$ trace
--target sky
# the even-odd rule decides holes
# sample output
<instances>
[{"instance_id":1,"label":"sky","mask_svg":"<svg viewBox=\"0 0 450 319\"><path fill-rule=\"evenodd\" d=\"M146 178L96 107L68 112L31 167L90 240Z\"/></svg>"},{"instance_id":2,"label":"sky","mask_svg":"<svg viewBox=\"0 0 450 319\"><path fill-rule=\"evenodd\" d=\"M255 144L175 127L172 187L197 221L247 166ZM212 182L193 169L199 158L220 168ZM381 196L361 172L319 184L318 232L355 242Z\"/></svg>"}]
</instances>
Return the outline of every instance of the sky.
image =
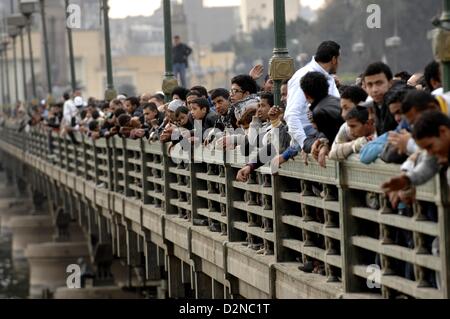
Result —
<instances>
[{"instance_id":1,"label":"sky","mask_svg":"<svg viewBox=\"0 0 450 319\"><path fill-rule=\"evenodd\" d=\"M123 18L127 16L150 15L158 8L160 4L160 0L110 0L109 3L111 8L110 11L110 18ZM204 0L205 6L235 6L240 4L240 0ZM314 9L321 6L324 0L301 0L302 4L310 7Z\"/></svg>"}]
</instances>

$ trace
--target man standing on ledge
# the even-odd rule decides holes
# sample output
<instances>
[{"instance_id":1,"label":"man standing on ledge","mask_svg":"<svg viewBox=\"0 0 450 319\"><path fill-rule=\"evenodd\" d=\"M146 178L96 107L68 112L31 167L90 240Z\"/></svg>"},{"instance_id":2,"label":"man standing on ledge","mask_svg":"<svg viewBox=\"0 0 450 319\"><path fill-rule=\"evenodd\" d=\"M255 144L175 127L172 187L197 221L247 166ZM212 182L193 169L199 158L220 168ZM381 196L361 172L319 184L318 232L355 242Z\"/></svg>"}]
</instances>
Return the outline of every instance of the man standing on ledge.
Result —
<instances>
[{"instance_id":1,"label":"man standing on ledge","mask_svg":"<svg viewBox=\"0 0 450 319\"><path fill-rule=\"evenodd\" d=\"M181 42L180 36L176 35L174 38L174 44L172 53L173 57L173 69L174 75L177 79L179 78L180 83L182 87L187 87L186 78L186 70L188 67L188 58L192 53L192 49L185 44Z\"/></svg>"}]
</instances>

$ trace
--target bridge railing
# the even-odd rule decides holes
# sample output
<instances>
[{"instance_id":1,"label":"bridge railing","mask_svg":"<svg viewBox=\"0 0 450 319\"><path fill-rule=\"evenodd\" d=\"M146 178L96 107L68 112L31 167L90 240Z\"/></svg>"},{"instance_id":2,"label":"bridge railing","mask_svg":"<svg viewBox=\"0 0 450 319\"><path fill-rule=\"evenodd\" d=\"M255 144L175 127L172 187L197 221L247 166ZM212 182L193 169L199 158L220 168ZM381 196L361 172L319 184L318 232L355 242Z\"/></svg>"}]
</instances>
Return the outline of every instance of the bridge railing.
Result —
<instances>
[{"instance_id":1,"label":"bridge railing","mask_svg":"<svg viewBox=\"0 0 450 319\"><path fill-rule=\"evenodd\" d=\"M96 184L97 188L108 190L141 202L164 214L176 215L195 225L203 225L225 241L242 243L253 254L269 264L274 262L289 265L303 265L303 271L322 274L329 283L342 283L343 290L348 293L375 293L387 298L405 295L420 298L450 298L449 233L450 229L447 180L444 175L438 176L424 186L417 189L417 200L412 208L393 209L380 189L382 182L399 173L399 166L378 162L367 167L354 158L343 162L328 161L325 169L313 161L306 164L300 159L286 163L277 175L272 175L267 167L257 170L246 183L237 182L235 178L244 161L239 152L223 152L207 149L195 150L191 156L169 156L167 146L142 140L130 140L117 137L93 141L83 135L76 133L73 140L67 136L63 137L43 130L33 129L29 134L19 133L11 128L3 128L0 140L18 148L25 147L28 153L48 161L59 167ZM48 148L52 141L53 149Z\"/></svg>"}]
</instances>

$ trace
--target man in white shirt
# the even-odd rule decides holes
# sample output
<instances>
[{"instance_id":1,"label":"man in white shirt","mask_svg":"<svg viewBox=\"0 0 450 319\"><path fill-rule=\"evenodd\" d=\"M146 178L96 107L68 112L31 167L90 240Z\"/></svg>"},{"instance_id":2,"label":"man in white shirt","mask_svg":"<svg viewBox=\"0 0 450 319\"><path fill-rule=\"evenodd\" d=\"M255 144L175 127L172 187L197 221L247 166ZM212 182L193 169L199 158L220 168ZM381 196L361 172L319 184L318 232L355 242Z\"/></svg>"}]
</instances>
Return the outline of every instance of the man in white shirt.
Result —
<instances>
[{"instance_id":1,"label":"man in white shirt","mask_svg":"<svg viewBox=\"0 0 450 319\"><path fill-rule=\"evenodd\" d=\"M71 98L69 93L64 93L63 97L65 101L63 107L63 115L62 126L65 128L71 128L73 123L72 122L72 118L76 117L78 110L74 102Z\"/></svg>"},{"instance_id":2,"label":"man in white shirt","mask_svg":"<svg viewBox=\"0 0 450 319\"><path fill-rule=\"evenodd\" d=\"M288 91L287 106L285 114L285 120L289 128L289 133L292 138L291 147L287 150L279 157L275 159L280 165L296 155L303 147L304 142L307 137L315 134L315 130L307 116L308 112L309 104L300 86L301 79L309 72L320 72L326 76L329 86L329 94L338 98L341 98L333 75L337 73L340 57L340 45L332 41L324 41L318 48L316 54L313 58L310 63L295 73L288 84Z\"/></svg>"}]
</instances>

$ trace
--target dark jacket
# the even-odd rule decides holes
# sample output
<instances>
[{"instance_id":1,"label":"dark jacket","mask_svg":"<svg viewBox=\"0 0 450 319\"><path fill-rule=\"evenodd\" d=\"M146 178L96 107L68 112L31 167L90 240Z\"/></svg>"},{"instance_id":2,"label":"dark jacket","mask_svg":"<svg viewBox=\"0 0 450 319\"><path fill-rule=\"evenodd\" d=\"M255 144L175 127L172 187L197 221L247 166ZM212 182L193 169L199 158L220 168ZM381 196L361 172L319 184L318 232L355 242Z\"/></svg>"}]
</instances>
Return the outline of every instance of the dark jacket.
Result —
<instances>
[{"instance_id":1,"label":"dark jacket","mask_svg":"<svg viewBox=\"0 0 450 319\"><path fill-rule=\"evenodd\" d=\"M201 131L202 137L202 141L207 138L207 136L210 132L212 129L213 131L218 117L216 113L211 110L210 111L210 112L203 118L201 126L202 132ZM195 136L196 132L196 124L194 119L193 122L194 127L191 131L191 136Z\"/></svg>"},{"instance_id":2,"label":"dark jacket","mask_svg":"<svg viewBox=\"0 0 450 319\"><path fill-rule=\"evenodd\" d=\"M377 132L378 136L380 136L387 132L395 130L397 128L398 124L395 120L394 116L390 113L388 106L384 103L381 106L374 104L374 108L376 117L376 124Z\"/></svg>"},{"instance_id":3,"label":"dark jacket","mask_svg":"<svg viewBox=\"0 0 450 319\"><path fill-rule=\"evenodd\" d=\"M237 129L237 119L236 119L234 107L230 106L230 107L226 115L218 115L218 117L215 124L215 128L221 131L225 131L225 128L230 128Z\"/></svg>"},{"instance_id":4,"label":"dark jacket","mask_svg":"<svg viewBox=\"0 0 450 319\"><path fill-rule=\"evenodd\" d=\"M47 126L55 130L60 128L61 123L62 119L62 115L63 114L60 113L56 114L52 117L49 118L47 122Z\"/></svg>"},{"instance_id":5,"label":"dark jacket","mask_svg":"<svg viewBox=\"0 0 450 319\"><path fill-rule=\"evenodd\" d=\"M318 131L314 136L308 136L304 143L304 147L303 149L306 153L310 153L312 146L316 140L323 138L327 138L331 146L338 132L344 121L341 115L340 100L333 96L329 95L323 99L318 103L314 103L310 108L312 115L313 122L316 124Z\"/></svg>"},{"instance_id":6,"label":"dark jacket","mask_svg":"<svg viewBox=\"0 0 450 319\"><path fill-rule=\"evenodd\" d=\"M142 124L146 123L145 122L144 110L143 109L140 105L139 107L137 107L134 111L132 115L132 117L138 117L141 123Z\"/></svg>"},{"instance_id":7,"label":"dark jacket","mask_svg":"<svg viewBox=\"0 0 450 319\"><path fill-rule=\"evenodd\" d=\"M279 136L277 148L278 147L280 148L278 149L271 143L264 145L263 146L261 140L259 143L262 147L258 152L256 157L251 158L249 164L253 171L257 169L271 161L278 154L282 154L289 146L291 141L291 137L288 131L288 125L282 124L278 128L278 132ZM247 156L249 154L244 154Z\"/></svg>"},{"instance_id":8,"label":"dark jacket","mask_svg":"<svg viewBox=\"0 0 450 319\"><path fill-rule=\"evenodd\" d=\"M206 138L206 132L214 129L218 116L214 111L210 111L205 117L202 122L202 129L203 139Z\"/></svg>"},{"instance_id":9,"label":"dark jacket","mask_svg":"<svg viewBox=\"0 0 450 319\"><path fill-rule=\"evenodd\" d=\"M409 156L406 154L399 154L398 149L390 143L386 142L386 143L383 150L380 155L380 157L384 162L389 163L402 164L407 160ZM398 126L399 127L394 131L398 133L404 129L411 133L411 129L409 125L406 121L402 121ZM388 134L390 133L386 133L384 134ZM387 142L387 137L386 140Z\"/></svg>"},{"instance_id":10,"label":"dark jacket","mask_svg":"<svg viewBox=\"0 0 450 319\"><path fill-rule=\"evenodd\" d=\"M183 43L173 47L172 52L173 59L173 63L184 63L187 67L188 65L188 57L192 54L192 50L190 47Z\"/></svg>"}]
</instances>

